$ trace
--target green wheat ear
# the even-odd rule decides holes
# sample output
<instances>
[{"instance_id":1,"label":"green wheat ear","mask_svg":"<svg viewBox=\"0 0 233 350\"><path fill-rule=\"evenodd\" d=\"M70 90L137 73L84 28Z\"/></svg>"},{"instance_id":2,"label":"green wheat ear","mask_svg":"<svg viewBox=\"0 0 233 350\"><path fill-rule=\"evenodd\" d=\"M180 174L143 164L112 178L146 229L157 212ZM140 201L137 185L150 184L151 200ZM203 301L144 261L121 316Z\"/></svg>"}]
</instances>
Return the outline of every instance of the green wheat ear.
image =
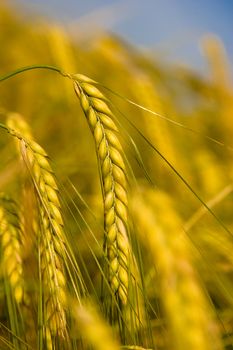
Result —
<instances>
[{"instance_id":1,"label":"green wheat ear","mask_svg":"<svg viewBox=\"0 0 233 350\"><path fill-rule=\"evenodd\" d=\"M105 242L107 257L109 262L108 269L108 278L112 291L118 296L124 305L127 303L128 295L129 258L130 250L127 228L128 215L127 186L127 178L123 152L118 136L118 130L116 125L113 120L113 115L106 103L104 95L92 84L92 80L82 75L75 75L74 87L82 108L85 114L95 142L100 169L101 179L103 192L104 210L104 228L106 233Z\"/></svg>"}]
</instances>

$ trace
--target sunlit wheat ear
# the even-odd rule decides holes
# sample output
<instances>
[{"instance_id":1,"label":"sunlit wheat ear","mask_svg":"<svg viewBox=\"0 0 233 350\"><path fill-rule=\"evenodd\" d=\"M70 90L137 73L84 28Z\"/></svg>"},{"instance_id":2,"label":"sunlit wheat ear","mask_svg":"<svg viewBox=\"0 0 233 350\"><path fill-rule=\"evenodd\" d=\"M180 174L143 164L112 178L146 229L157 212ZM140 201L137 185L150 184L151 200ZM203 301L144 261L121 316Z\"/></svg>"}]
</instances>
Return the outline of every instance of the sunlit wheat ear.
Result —
<instances>
[{"instance_id":1,"label":"sunlit wheat ear","mask_svg":"<svg viewBox=\"0 0 233 350\"><path fill-rule=\"evenodd\" d=\"M76 75L74 85L75 91L80 101L81 106L85 114L95 142L100 169L103 194L104 208L104 226L106 234L106 240L105 244L109 263L108 270L108 279L113 292L118 296L123 304L127 304L128 292L129 256L130 252L128 239L127 226L128 215L127 210L127 187L126 170L122 148L118 138L118 130L114 122L112 113L106 103L105 98L99 90L88 81L92 81L86 77L81 75Z\"/></svg>"},{"instance_id":2,"label":"sunlit wheat ear","mask_svg":"<svg viewBox=\"0 0 233 350\"><path fill-rule=\"evenodd\" d=\"M57 335L66 336L66 290L65 292L66 279L64 273L64 269L62 255L64 251L64 241L63 222L60 210L60 203L58 197L58 189L53 174L52 170L49 164L47 155L43 149L36 143L32 141L25 142L24 140L21 140L21 150L23 158L30 172L38 199L38 204L40 216L40 235L38 239L40 251L40 265L44 295L44 320L46 327L48 327L53 335Z\"/></svg>"},{"instance_id":3,"label":"sunlit wheat ear","mask_svg":"<svg viewBox=\"0 0 233 350\"><path fill-rule=\"evenodd\" d=\"M8 280L12 290L12 294L17 304L17 309L20 315L20 320L22 323L22 333L20 334L28 344L35 346L36 342L36 336L34 315L32 305L31 295L28 287L29 283L25 273L24 254L27 249L26 245L24 242L24 236L21 213L19 206L16 202L9 197L3 194L0 194L1 210L1 215L4 210L4 219L0 214L0 226L3 224L7 229L6 233L2 232L2 242L6 245L2 247L2 254L3 258L2 263L4 270L5 277ZM12 326L13 318L17 317L18 313L12 313L10 310L14 308L14 304L7 294L8 292L6 289L6 294L8 301L8 305L11 305L11 307L8 306L9 314L11 321L11 328L13 332ZM5 250L12 253L5 256L4 252ZM13 279L16 285L16 289L12 283L12 277L14 273ZM9 260L12 271L9 268ZM30 216L29 211L26 215ZM5 224L7 220L8 226Z\"/></svg>"},{"instance_id":4,"label":"sunlit wheat ear","mask_svg":"<svg viewBox=\"0 0 233 350\"><path fill-rule=\"evenodd\" d=\"M20 239L19 229L14 213L9 208L9 200L2 193L0 196L0 238L2 249L2 263L4 275L7 280L8 280L12 290L12 293L17 303L20 304L23 300L23 282L22 253ZM10 203L11 206L14 203ZM7 203L8 209L6 206Z\"/></svg>"},{"instance_id":5,"label":"sunlit wheat ear","mask_svg":"<svg viewBox=\"0 0 233 350\"><path fill-rule=\"evenodd\" d=\"M20 148L23 159L28 169L33 181L33 185L37 196L40 215L41 226L39 232L42 232L38 238L40 246L40 253L41 265L38 267L41 269L42 283L44 294L44 312L43 316L45 325L50 330L53 335L60 335L64 336L66 333L66 321L65 308L66 304L65 289L66 280L65 280L62 256L64 249L63 243L64 241L63 222L60 210L60 205L58 197L58 189L48 159L46 152L34 141L25 141L20 134L10 130L11 134L20 140Z\"/></svg>"},{"instance_id":6,"label":"sunlit wheat ear","mask_svg":"<svg viewBox=\"0 0 233 350\"><path fill-rule=\"evenodd\" d=\"M55 180L54 175L49 163L47 154L40 145L33 141L31 138L26 140L20 132L9 128L8 132L19 140L20 151L25 165L30 175L38 202L39 218L40 222L36 231L39 248L39 256L40 262L39 266L43 295L43 324L45 328L44 337L50 332L53 336L58 335L63 337L67 335L66 320L66 280L64 272L63 259L65 252L65 235L63 229L63 221L60 209L60 202L58 196L58 188Z\"/></svg>"},{"instance_id":7,"label":"sunlit wheat ear","mask_svg":"<svg viewBox=\"0 0 233 350\"><path fill-rule=\"evenodd\" d=\"M44 307L43 315L45 327L45 334L48 335L47 327L53 336L54 335L66 336L66 316L65 312L66 306L66 295L65 286L66 282L64 274L64 270L61 258L61 251L57 252L57 247L54 245L59 243L54 241L53 233L47 215L43 207L40 207L41 229L41 235L39 238L39 247L40 261L41 277L43 289ZM63 249L61 245L59 249Z\"/></svg>"},{"instance_id":8,"label":"sunlit wheat ear","mask_svg":"<svg viewBox=\"0 0 233 350\"><path fill-rule=\"evenodd\" d=\"M186 236L182 231L181 221L172 207L170 200L165 194L151 190L145 190L142 196L134 196L133 210L135 222L142 241L149 250L158 274L158 283L160 287L160 299L164 309L164 315L170 337L169 340L175 350L220 350L222 347L217 324L212 311L211 305L202 286L195 270L190 251L189 243Z\"/></svg>"}]
</instances>

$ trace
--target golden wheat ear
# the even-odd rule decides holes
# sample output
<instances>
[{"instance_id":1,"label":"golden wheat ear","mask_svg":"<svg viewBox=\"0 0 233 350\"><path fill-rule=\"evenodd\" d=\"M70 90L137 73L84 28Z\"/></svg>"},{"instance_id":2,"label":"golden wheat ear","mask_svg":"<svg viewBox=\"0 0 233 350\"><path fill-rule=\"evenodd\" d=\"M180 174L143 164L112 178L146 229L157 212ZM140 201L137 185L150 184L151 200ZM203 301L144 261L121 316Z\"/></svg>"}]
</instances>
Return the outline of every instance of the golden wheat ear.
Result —
<instances>
[{"instance_id":1,"label":"golden wheat ear","mask_svg":"<svg viewBox=\"0 0 233 350\"><path fill-rule=\"evenodd\" d=\"M66 326L66 280L62 255L64 251L64 237L62 216L60 210L60 203L58 197L58 189L46 153L38 144L33 141L26 142L21 139L21 153L31 175L38 200L39 220L39 235L38 239L39 251L41 282L43 287L44 313L43 311L44 322L53 335L65 336L67 331Z\"/></svg>"},{"instance_id":2,"label":"golden wheat ear","mask_svg":"<svg viewBox=\"0 0 233 350\"><path fill-rule=\"evenodd\" d=\"M4 295L6 302L7 312L9 319L9 333L14 348L23 348L24 339L28 344L32 344L32 333L34 337L33 321L30 302L30 299L27 288L27 282L25 279L23 259L23 255L22 232L21 227L20 212L18 204L10 197L0 192L0 235L1 265L4 281ZM30 328L31 341L28 342L27 336ZM25 317L25 311L29 311L27 314L27 320Z\"/></svg>"},{"instance_id":3,"label":"golden wheat ear","mask_svg":"<svg viewBox=\"0 0 233 350\"><path fill-rule=\"evenodd\" d=\"M106 235L105 240L105 244L108 261L108 277L109 283L114 294L116 294L124 305L127 304L128 294L129 275L130 247L128 237L128 217L127 182L126 169L123 152L118 136L118 130L116 125L113 120L113 115L105 101L104 95L92 84L90 79L82 75L75 75L74 88L86 117L90 128L93 135L96 147L98 160L100 165L100 173L103 193L104 211L104 227Z\"/></svg>"},{"instance_id":4,"label":"golden wheat ear","mask_svg":"<svg viewBox=\"0 0 233 350\"><path fill-rule=\"evenodd\" d=\"M39 260L38 265L42 294L41 296L42 304L42 314L40 315L43 328L44 338L48 339L48 335L65 337L67 334L66 309L66 280L64 264L64 252L66 251L64 246L65 238L63 227L63 222L58 195L58 189L53 172L49 163L48 156L42 147L32 139L30 133L27 141L17 127L17 131L9 128L8 132L18 140L18 148L31 178L37 200L37 208L39 214L35 229L36 239L38 243Z\"/></svg>"},{"instance_id":5,"label":"golden wheat ear","mask_svg":"<svg viewBox=\"0 0 233 350\"><path fill-rule=\"evenodd\" d=\"M175 349L180 350L190 349L191 350L221 350L223 349L217 323L212 306L195 269L191 254L190 243L182 229L182 223L171 204L171 199L164 193L148 189L144 189L143 196L137 195L134 197L133 208L134 217L141 240L144 243L151 255L152 260L156 268L159 287L160 300L163 307L169 342Z\"/></svg>"},{"instance_id":6,"label":"golden wheat ear","mask_svg":"<svg viewBox=\"0 0 233 350\"><path fill-rule=\"evenodd\" d=\"M11 199L2 193L0 195L0 236L2 251L2 264L4 272L4 277L7 279L12 290L12 293L18 305L23 302L23 279L22 256L22 248L20 240L19 226L19 222L17 219L17 213L16 209L15 204Z\"/></svg>"}]
</instances>

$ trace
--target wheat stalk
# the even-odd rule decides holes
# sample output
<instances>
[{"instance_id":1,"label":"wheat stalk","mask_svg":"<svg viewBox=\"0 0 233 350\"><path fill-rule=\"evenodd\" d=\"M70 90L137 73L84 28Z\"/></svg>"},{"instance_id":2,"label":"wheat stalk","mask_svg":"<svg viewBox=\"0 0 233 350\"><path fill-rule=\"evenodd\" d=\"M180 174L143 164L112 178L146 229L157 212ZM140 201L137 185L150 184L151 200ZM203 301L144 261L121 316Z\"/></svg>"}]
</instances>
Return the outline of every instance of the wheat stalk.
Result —
<instances>
[{"instance_id":1,"label":"wheat stalk","mask_svg":"<svg viewBox=\"0 0 233 350\"><path fill-rule=\"evenodd\" d=\"M74 87L82 108L85 114L95 142L100 169L103 193L104 207L104 226L106 234L106 242L107 256L109 260L108 273L109 282L113 292L118 296L123 304L127 304L128 292L129 256L130 253L127 229L127 188L126 169L124 161L122 148L117 135L118 130L114 122L112 113L106 103L105 98L102 94L91 82L87 77L80 75L75 75Z\"/></svg>"}]
</instances>

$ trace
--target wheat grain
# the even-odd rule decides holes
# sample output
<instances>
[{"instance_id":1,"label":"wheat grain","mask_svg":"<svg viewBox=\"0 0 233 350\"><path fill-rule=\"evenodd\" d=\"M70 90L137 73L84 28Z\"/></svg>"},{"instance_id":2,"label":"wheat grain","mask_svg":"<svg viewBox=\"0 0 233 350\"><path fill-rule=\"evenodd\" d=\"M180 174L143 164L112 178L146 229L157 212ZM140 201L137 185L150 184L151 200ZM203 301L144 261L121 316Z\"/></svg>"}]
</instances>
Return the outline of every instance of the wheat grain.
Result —
<instances>
[{"instance_id":1,"label":"wheat grain","mask_svg":"<svg viewBox=\"0 0 233 350\"><path fill-rule=\"evenodd\" d=\"M117 135L118 130L114 122L112 113L105 102L105 98L101 92L92 84L90 79L81 75L76 75L74 85L75 91L80 100L81 106L85 114L94 138L97 151L97 154L100 165L101 178L103 191L104 211L104 226L106 234L106 238L107 256L109 260L108 277L110 285L114 293L118 295L123 304L127 304L128 290L129 258L130 251L129 246L127 228L127 188L126 169L124 161L122 148Z\"/></svg>"}]
</instances>

